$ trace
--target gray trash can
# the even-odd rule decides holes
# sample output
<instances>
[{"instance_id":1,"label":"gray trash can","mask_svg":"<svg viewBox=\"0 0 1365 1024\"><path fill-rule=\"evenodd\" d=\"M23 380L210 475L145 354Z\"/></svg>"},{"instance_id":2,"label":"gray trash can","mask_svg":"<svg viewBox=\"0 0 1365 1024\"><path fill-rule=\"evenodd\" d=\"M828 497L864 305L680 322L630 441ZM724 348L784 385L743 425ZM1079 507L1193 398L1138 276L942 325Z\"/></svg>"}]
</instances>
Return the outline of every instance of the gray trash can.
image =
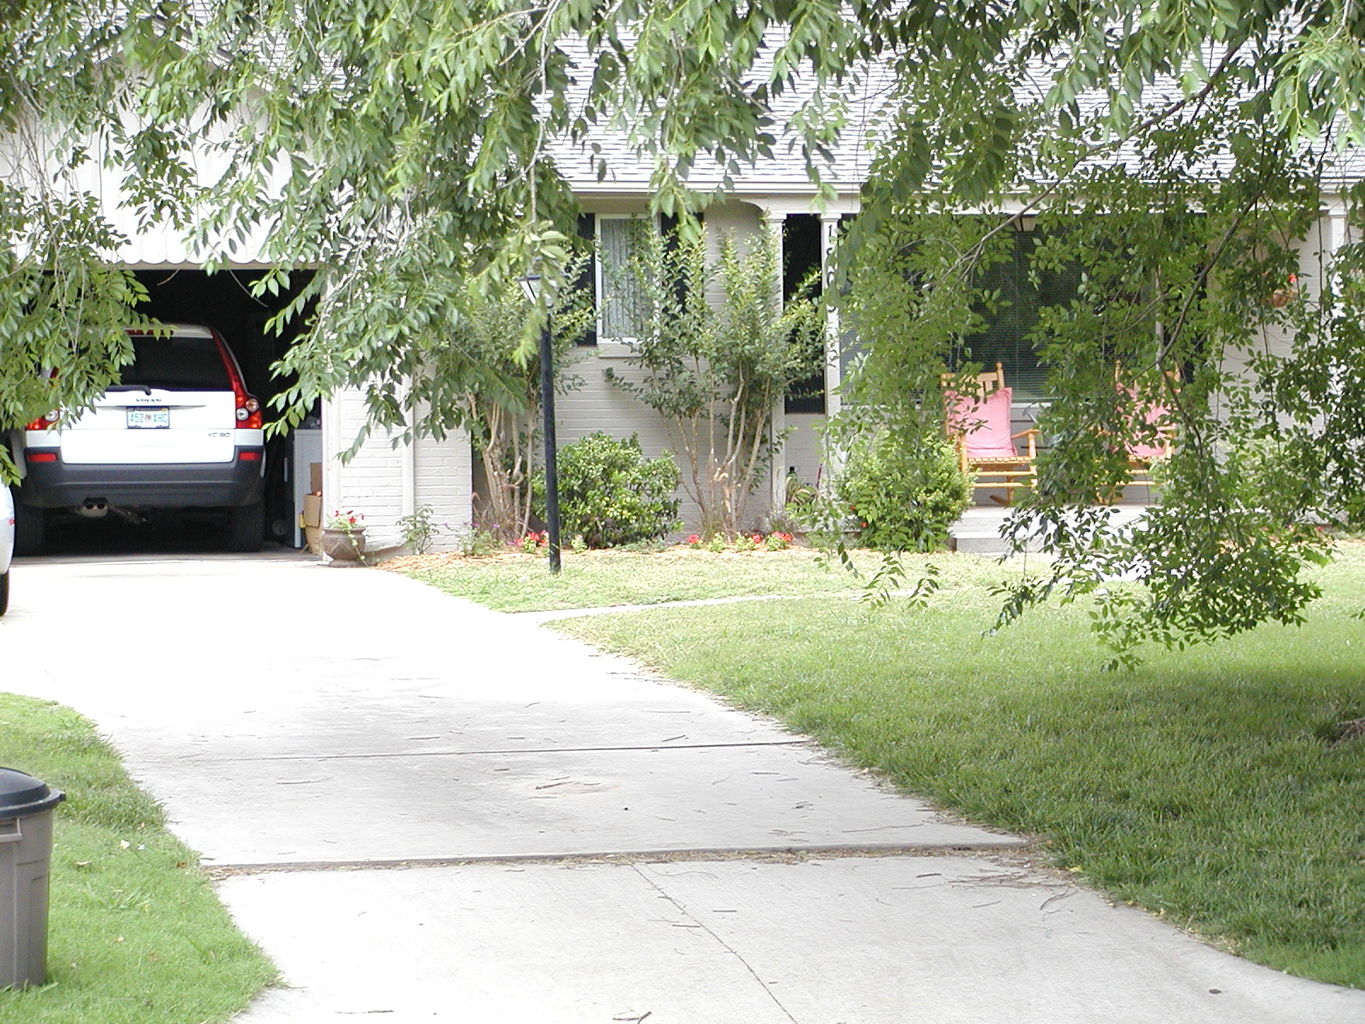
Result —
<instances>
[{"instance_id":1,"label":"gray trash can","mask_svg":"<svg viewBox=\"0 0 1365 1024\"><path fill-rule=\"evenodd\" d=\"M0 768L0 989L42 985L46 979L46 962L49 874L52 846L54 807L66 797L39 780L14 769Z\"/></svg>"}]
</instances>

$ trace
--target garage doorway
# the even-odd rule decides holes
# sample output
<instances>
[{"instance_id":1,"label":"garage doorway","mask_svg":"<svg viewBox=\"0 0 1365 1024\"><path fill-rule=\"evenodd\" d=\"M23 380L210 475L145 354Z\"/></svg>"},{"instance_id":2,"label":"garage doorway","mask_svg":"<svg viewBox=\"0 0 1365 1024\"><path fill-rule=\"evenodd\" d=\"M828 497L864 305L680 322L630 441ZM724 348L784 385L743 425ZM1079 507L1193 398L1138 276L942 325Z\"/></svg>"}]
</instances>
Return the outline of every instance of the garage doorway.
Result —
<instances>
[{"instance_id":1,"label":"garage doorway","mask_svg":"<svg viewBox=\"0 0 1365 1024\"><path fill-rule=\"evenodd\" d=\"M292 288L276 296L254 296L250 288L265 272L258 269L227 269L212 273L197 269L153 268L133 271L150 295L144 310L159 321L201 324L214 327L224 336L239 362L248 390L259 398L267 412L267 423L275 417L269 400L292 381L273 379L270 368L283 356L294 339L291 333L281 338L266 330L266 323L293 298L310 277L306 273L293 275ZM299 547L297 495L299 481L307 489L312 458L295 458L296 440L301 448L320 435L305 432L320 430L320 402L299 433L267 440L265 488L265 544Z\"/></svg>"}]
</instances>

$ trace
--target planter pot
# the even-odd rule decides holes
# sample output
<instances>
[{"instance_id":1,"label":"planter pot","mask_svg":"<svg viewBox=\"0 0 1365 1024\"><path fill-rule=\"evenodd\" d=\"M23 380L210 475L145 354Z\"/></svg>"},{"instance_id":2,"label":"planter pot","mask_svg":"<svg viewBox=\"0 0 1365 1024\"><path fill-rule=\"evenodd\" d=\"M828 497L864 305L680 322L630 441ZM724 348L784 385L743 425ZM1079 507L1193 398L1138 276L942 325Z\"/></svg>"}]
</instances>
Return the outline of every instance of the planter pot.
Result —
<instances>
[{"instance_id":1,"label":"planter pot","mask_svg":"<svg viewBox=\"0 0 1365 1024\"><path fill-rule=\"evenodd\" d=\"M347 562L361 562L366 545L364 528L354 528L348 531L337 529L323 529L321 541L323 554L334 561Z\"/></svg>"}]
</instances>

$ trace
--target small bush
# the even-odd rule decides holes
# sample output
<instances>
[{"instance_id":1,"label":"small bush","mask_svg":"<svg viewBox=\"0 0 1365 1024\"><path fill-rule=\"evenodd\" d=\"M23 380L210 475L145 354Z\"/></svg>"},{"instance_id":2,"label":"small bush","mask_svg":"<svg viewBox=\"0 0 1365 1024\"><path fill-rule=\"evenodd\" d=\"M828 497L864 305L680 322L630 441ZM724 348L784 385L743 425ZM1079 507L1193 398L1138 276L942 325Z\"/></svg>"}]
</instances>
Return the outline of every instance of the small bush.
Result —
<instances>
[{"instance_id":1,"label":"small bush","mask_svg":"<svg viewBox=\"0 0 1365 1024\"><path fill-rule=\"evenodd\" d=\"M427 504L416 508L411 514L400 517L396 523L403 536L404 544L415 554L424 554L430 546L440 528L434 521L432 505Z\"/></svg>"},{"instance_id":2,"label":"small bush","mask_svg":"<svg viewBox=\"0 0 1365 1024\"><path fill-rule=\"evenodd\" d=\"M855 518L861 543L882 550L930 550L945 545L949 527L960 517L970 501L971 489L959 466L955 452L947 439L917 439L909 445L890 430L882 429L855 443L838 486L839 498Z\"/></svg>"},{"instance_id":3,"label":"small bush","mask_svg":"<svg viewBox=\"0 0 1365 1024\"><path fill-rule=\"evenodd\" d=\"M500 553L504 550L504 545L494 530L479 528L458 535L457 549L461 554L470 557L485 557Z\"/></svg>"},{"instance_id":4,"label":"small bush","mask_svg":"<svg viewBox=\"0 0 1365 1024\"><path fill-rule=\"evenodd\" d=\"M559 451L559 494L562 529L567 535L581 535L589 548L607 548L657 539L678 526L679 499L674 494L680 479L679 467L670 455L646 460L636 436L622 440L598 431L566 446ZM543 494L543 474L538 490Z\"/></svg>"}]
</instances>

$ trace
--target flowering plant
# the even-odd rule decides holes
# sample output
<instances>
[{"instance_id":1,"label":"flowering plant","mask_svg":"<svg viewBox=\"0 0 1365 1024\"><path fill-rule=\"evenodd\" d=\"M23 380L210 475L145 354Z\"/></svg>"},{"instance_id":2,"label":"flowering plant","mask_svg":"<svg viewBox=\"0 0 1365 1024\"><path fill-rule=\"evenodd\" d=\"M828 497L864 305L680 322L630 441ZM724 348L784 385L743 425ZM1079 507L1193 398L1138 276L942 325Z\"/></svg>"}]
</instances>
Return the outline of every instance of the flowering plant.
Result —
<instances>
[{"instance_id":1,"label":"flowering plant","mask_svg":"<svg viewBox=\"0 0 1365 1024\"><path fill-rule=\"evenodd\" d=\"M743 552L756 550L762 540L761 534L748 535L744 534L739 534L735 539L734 544L735 550Z\"/></svg>"},{"instance_id":2,"label":"flowering plant","mask_svg":"<svg viewBox=\"0 0 1365 1024\"><path fill-rule=\"evenodd\" d=\"M703 545L702 539L698 534L694 533L687 537L685 542L687 546L693 549L700 549Z\"/></svg>"},{"instance_id":3,"label":"flowering plant","mask_svg":"<svg viewBox=\"0 0 1365 1024\"><path fill-rule=\"evenodd\" d=\"M325 524L327 529L343 531L349 533L364 529L364 514L353 510L343 511L338 510L333 512Z\"/></svg>"},{"instance_id":4,"label":"flowering plant","mask_svg":"<svg viewBox=\"0 0 1365 1024\"><path fill-rule=\"evenodd\" d=\"M793 534L781 531L773 531L764 541L765 550L774 551L784 550L790 547L793 541Z\"/></svg>"},{"instance_id":5,"label":"flowering plant","mask_svg":"<svg viewBox=\"0 0 1365 1024\"><path fill-rule=\"evenodd\" d=\"M531 530L516 544L524 554L534 554L538 550L549 545L549 535L548 530L540 533Z\"/></svg>"}]
</instances>

